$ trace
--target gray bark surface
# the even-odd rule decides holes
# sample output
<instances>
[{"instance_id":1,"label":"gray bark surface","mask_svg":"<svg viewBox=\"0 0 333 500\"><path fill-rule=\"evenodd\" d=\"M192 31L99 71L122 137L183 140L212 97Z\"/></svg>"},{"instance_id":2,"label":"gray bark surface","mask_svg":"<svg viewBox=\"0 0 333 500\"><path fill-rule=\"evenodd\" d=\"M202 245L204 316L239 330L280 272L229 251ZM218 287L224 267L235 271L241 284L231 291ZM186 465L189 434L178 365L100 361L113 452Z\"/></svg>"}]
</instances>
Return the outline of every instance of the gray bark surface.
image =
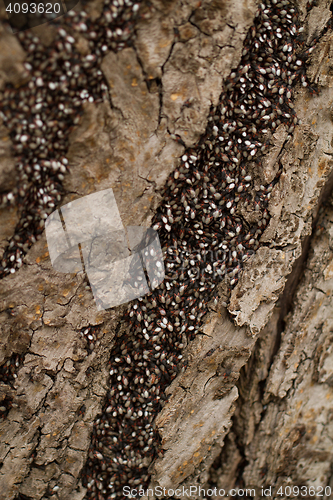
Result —
<instances>
[{"instance_id":1,"label":"gray bark surface","mask_svg":"<svg viewBox=\"0 0 333 500\"><path fill-rule=\"evenodd\" d=\"M201 334L184 349L188 367L168 387L169 398L156 420L165 453L150 465L151 486L171 487L215 484L226 490L240 484L250 487L304 484L333 486L332 465L332 389L333 371L332 336L333 236L331 226L333 216L332 199L318 212L324 187L331 183L333 126L332 121L333 89L332 68L333 38L330 28L317 44L308 68L309 79L321 86L320 96L311 96L306 89L298 90L294 104L300 121L290 141L283 146L287 134L281 126L271 137L261 171L252 171L256 189L276 176L278 158L283 168L280 179L273 190L269 208L272 218L260 241L265 243L246 263L239 282L228 297L227 284L220 285L218 305L211 304ZM124 225L150 225L168 175L177 166L184 147L169 134L178 134L187 147L195 144L206 127L210 105L217 105L223 82L240 60L244 39L256 12L256 2L203 2L174 0L166 3L154 0L150 16L138 22L133 47L106 56L101 67L109 84L109 101L86 105L82 121L71 135L69 153L70 173L65 179L66 195L60 204L112 186ZM13 407L0 425L0 497L12 500L20 493L34 499L84 499L85 490L80 483L80 472L86 461L93 424L99 414L108 388L108 361L125 306L98 312L84 274L65 275L52 270L44 234L30 249L20 270L0 282L0 365L4 364L13 353L24 354L13 389L3 382L0 386L0 398L13 397ZM0 82L22 82L24 54L15 36L1 28ZM288 277L302 254L302 243L307 236L309 248L304 271L297 274L297 290L292 297L292 310L285 319L280 303ZM0 182L10 189L15 185L14 165L6 128L0 127ZM322 33L330 17L329 2L320 1L305 21L308 42ZM0 251L14 232L18 211L16 207L0 209ZM102 325L91 351L79 331L88 325ZM253 207L244 208L244 218L251 220ZM34 29L40 37L46 36L41 27ZM98 5L89 5L91 17ZM316 218L316 230L312 235L312 222ZM299 5L305 20L305 4ZM56 485L58 493L47 496ZM191 98L191 107L183 106Z\"/></svg>"}]
</instances>

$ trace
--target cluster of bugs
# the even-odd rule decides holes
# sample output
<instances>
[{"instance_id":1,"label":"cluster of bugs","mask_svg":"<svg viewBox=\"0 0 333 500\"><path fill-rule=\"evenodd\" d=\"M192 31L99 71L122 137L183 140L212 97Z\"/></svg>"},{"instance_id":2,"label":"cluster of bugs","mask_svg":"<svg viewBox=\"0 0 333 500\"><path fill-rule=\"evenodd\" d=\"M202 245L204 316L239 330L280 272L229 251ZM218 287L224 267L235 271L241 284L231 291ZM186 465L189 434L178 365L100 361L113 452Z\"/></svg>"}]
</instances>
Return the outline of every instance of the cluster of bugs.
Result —
<instances>
[{"instance_id":1,"label":"cluster of bugs","mask_svg":"<svg viewBox=\"0 0 333 500\"><path fill-rule=\"evenodd\" d=\"M260 245L260 237L270 219L268 203L279 174L269 185L263 185L254 193L253 171L260 168L260 159L269 135L282 124L291 135L297 121L292 102L292 89L296 83L307 86L304 70L304 60L309 52L302 48L297 9L287 0L267 0L259 6L256 18L246 38L240 63L224 84L219 105L210 111L207 130L196 146L185 151L176 170L170 175L165 188L163 201L154 218L153 227L158 230L163 249L166 275L164 282L149 295L132 302L124 319L125 326L118 334L109 364L110 370L109 390L102 413L95 423L87 461L81 476L89 500L123 498L122 486L145 487L149 482L148 466L158 454L163 454L153 421L166 398L165 389L185 365L182 355L185 346L199 331L210 300L216 298L216 286L225 279L230 290L237 284L244 263ZM131 0L105 0L102 16L93 23L84 12L71 12L59 21L55 41L47 47L30 31L18 35L27 55L25 64L27 82L17 89L7 85L0 95L0 111L13 143L17 172L17 188L1 195L1 206L18 205L20 212L20 220L0 263L0 277L14 272L21 267L24 254L42 233L45 219L59 202L63 193L62 181L68 169L67 152L69 132L79 122L84 102L93 102L107 97L107 89L100 66L103 56L110 50L120 50L130 42L135 20L140 12L138 3ZM80 332L88 342L88 349L93 350L99 327L87 327ZM248 207L258 213L257 222L251 226L242 218L240 207ZM81 35L88 41L89 53L80 53L76 42ZM3 380L10 375L4 364L1 376ZM80 416L86 411L82 406Z\"/></svg>"},{"instance_id":2,"label":"cluster of bugs","mask_svg":"<svg viewBox=\"0 0 333 500\"><path fill-rule=\"evenodd\" d=\"M87 347L86 348L89 354L93 351L97 340L99 337L100 330L100 326L91 326L90 324L90 326L82 328L80 332L83 338L85 339L87 343Z\"/></svg>"},{"instance_id":3,"label":"cluster of bugs","mask_svg":"<svg viewBox=\"0 0 333 500\"><path fill-rule=\"evenodd\" d=\"M122 489L125 485L146 488L149 481L148 467L156 456L163 454L153 420L163 405L165 389L181 370L185 368L182 352L184 347L199 331L210 300L217 300L216 287L224 279L230 291L237 284L244 262L260 247L260 237L270 221L268 206L272 191L279 178L281 168L270 185L262 185L255 190L251 172L260 171L262 158L269 137L280 127L285 128L289 140L297 122L292 100L292 90L295 85L308 86L303 63L311 51L304 48L296 7L288 0L265 0L258 8L257 15L245 41L240 64L225 82L218 106L211 109L206 132L196 146L186 150L180 160L178 168L169 176L163 195L163 200L153 220L153 228L158 230L163 250L166 275L164 282L150 294L131 303L125 318L127 327L123 333L119 333L109 362L110 372L109 390L102 413L95 423L87 462L82 474L82 480L87 489L86 498L90 500L124 498ZM257 213L256 224L248 224L241 215L241 206Z\"/></svg>"},{"instance_id":4,"label":"cluster of bugs","mask_svg":"<svg viewBox=\"0 0 333 500\"><path fill-rule=\"evenodd\" d=\"M7 209L15 205L18 209L19 216L15 231L0 259L0 278L17 271L22 265L22 259L28 250L40 237L44 229L44 221L59 203L64 193L63 184L64 176L69 169L66 155L70 133L79 122L85 102L97 102L108 97L106 84L100 67L103 57L109 50L118 51L130 44L136 19L140 16L139 8L141 0L105 0L100 18L93 22L84 11L77 12L71 11L59 20L51 22L55 33L53 44L46 45L31 31L27 30L17 34L21 44L26 53L25 65L25 73L22 77L22 85L15 87L11 84L7 84L0 90L0 116L9 133L11 139L16 171L16 187L10 191L1 185L0 200L0 208ZM13 364L8 360L0 367L0 380L7 385ZM0 417L6 416L10 408L11 400L7 398L1 402ZM85 38L84 51L80 48L80 39Z\"/></svg>"},{"instance_id":5,"label":"cluster of bugs","mask_svg":"<svg viewBox=\"0 0 333 500\"><path fill-rule=\"evenodd\" d=\"M11 393L13 392L14 388L15 381L17 377L17 371L22 363L24 356L23 354L14 353L7 359L5 363L0 366L0 380L4 386L8 390L3 392L2 397L0 401L0 417L5 418L12 407L12 403L13 399Z\"/></svg>"},{"instance_id":6,"label":"cluster of bugs","mask_svg":"<svg viewBox=\"0 0 333 500\"><path fill-rule=\"evenodd\" d=\"M78 12L71 11L58 22L54 21L53 25L57 30L54 42L46 47L32 31L23 31L17 35L27 55L24 65L26 72L26 83L17 88L9 83L0 93L0 115L9 132L12 142L17 174L17 187L9 192L3 192L0 196L0 207L15 205L19 207L20 217L13 236L10 240L0 262L0 277L13 273L22 266L22 258L30 247L43 232L45 220L59 202L63 194L62 182L68 169L68 161L66 157L69 136L74 126L79 123L84 103L89 102L101 101L108 91L100 66L104 56L110 50L120 50L129 44L140 3L132 0L105 0L102 13L98 21L92 22L84 11ZM86 50L82 51L78 42L81 36L87 40Z\"/></svg>"},{"instance_id":7,"label":"cluster of bugs","mask_svg":"<svg viewBox=\"0 0 333 500\"><path fill-rule=\"evenodd\" d=\"M16 373L18 367L19 367L22 360L22 355L18 354L19 353L14 353L4 364L0 366L0 377L2 382L9 385L13 384L17 376Z\"/></svg>"}]
</instances>

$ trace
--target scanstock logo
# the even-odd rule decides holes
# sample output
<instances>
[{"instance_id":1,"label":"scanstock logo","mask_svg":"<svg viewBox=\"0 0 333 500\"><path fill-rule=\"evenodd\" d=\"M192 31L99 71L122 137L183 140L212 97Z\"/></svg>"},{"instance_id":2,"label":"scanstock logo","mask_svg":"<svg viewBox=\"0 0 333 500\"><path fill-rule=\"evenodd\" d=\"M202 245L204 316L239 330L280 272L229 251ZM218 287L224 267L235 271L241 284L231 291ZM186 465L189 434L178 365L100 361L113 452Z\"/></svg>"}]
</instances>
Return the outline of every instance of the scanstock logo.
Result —
<instances>
[{"instance_id":1,"label":"scanstock logo","mask_svg":"<svg viewBox=\"0 0 333 500\"><path fill-rule=\"evenodd\" d=\"M78 199L65 205L51 214L45 222L46 235L51 262L54 269L64 273L76 273L83 270L87 273L98 310L104 310L128 302L134 299L145 295L158 286L165 277L162 250L157 232L153 229L136 226L129 226L124 228L112 189L107 189Z\"/></svg>"}]
</instances>

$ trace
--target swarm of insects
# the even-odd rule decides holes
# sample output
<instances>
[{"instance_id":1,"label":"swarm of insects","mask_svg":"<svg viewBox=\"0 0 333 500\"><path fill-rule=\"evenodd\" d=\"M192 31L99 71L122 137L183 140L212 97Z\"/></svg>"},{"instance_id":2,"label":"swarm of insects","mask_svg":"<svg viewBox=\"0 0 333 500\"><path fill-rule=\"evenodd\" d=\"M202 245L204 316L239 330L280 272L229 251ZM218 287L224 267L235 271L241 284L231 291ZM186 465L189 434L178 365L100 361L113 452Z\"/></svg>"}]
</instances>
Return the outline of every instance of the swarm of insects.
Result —
<instances>
[{"instance_id":1,"label":"swarm of insects","mask_svg":"<svg viewBox=\"0 0 333 500\"><path fill-rule=\"evenodd\" d=\"M153 227L158 230L164 252L166 273L165 281L148 296L132 302L125 317L128 327L125 333L119 334L109 363L110 371L109 390L102 413L96 421L86 464L82 473L82 481L87 490L86 498L91 500L123 498L122 486L145 487L149 482L148 466L161 450L154 422L165 396L165 389L183 367L182 353L185 343L193 339L199 330L209 302L214 296L218 284L223 278L231 289L237 284L244 262L260 245L260 238L270 219L268 205L271 193L279 175L268 185L262 185L253 198L253 179L248 170L249 161L259 163L267 133L283 124L290 137L297 122L292 101L292 89L296 84L307 86L304 70L304 60L309 52L302 48L297 8L288 0L267 0L259 6L255 20L246 38L240 64L224 83L219 105L210 112L207 130L196 146L185 151L176 170L169 177L163 195L163 201L154 218ZM17 188L2 195L0 203L4 206L16 203L20 208L20 218L14 235L4 253L0 267L1 277L21 268L23 256L43 231L44 221L60 200L63 192L62 182L68 169L67 153L69 132L79 122L83 102L99 101L108 90L99 66L108 50L119 50L129 43L136 17L140 14L139 3L131 0L105 0L102 16L93 23L83 11L79 13L70 12L59 24L55 42L46 48L30 31L20 33L19 38L27 54L26 67L29 82L17 89L9 85L0 94L1 116L10 133L13 144L18 177ZM251 203L258 214L257 223L251 226L245 223L240 214L240 207ZM83 55L77 51L75 41L78 34L87 38L90 53ZM92 350L97 329L86 328L82 332ZM4 368L3 377L10 377Z\"/></svg>"},{"instance_id":2,"label":"swarm of insects","mask_svg":"<svg viewBox=\"0 0 333 500\"><path fill-rule=\"evenodd\" d=\"M182 350L186 342L194 338L199 330L209 302L214 297L217 284L224 279L231 290L237 283L245 260L259 248L261 235L270 221L268 205L274 185L278 182L280 171L269 185L261 185L253 198L253 180L248 170L249 161L260 164L260 156L265 146L264 142L268 132L284 126L290 138L297 122L292 100L292 90L295 85L308 86L304 71L304 60L310 52L302 48L297 8L287 0L268 0L259 6L255 21L246 38L240 64L225 82L218 106L211 110L206 132L195 147L186 150L177 169L169 176L163 195L163 201L154 218L153 227L158 230L165 257L166 278L162 284L149 295L132 303L126 316L128 327L125 334L119 335L110 360L110 387L102 414L95 424L88 460L83 473L83 483L88 488L87 499L102 499L123 498L122 488L126 485L146 488L149 480L148 466L157 455L162 453L153 420L161 408L165 390L182 367ZM239 208L253 202L254 211L258 213L257 223L250 227L242 219Z\"/></svg>"},{"instance_id":3,"label":"swarm of insects","mask_svg":"<svg viewBox=\"0 0 333 500\"><path fill-rule=\"evenodd\" d=\"M5 209L13 204L19 208L19 219L13 236L10 240L0 260L0 278L17 271L22 265L22 259L31 246L41 235L44 229L44 221L60 201L64 193L62 185L65 173L69 170L67 156L68 142L70 133L80 120L85 102L98 102L105 98L107 87L100 66L104 56L109 50L118 51L131 44L135 22L140 16L139 9L141 1L125 0L109 1L105 0L100 18L93 22L84 11L78 12L71 11L58 21L51 22L56 30L54 42L46 47L32 31L27 30L17 34L21 44L26 53L24 84L18 87L8 84L0 90L0 116L9 133L11 140L16 169L16 187L11 191L6 190L6 186L1 186L0 199L0 208ZM25 357L14 353L0 368L0 381L6 384L12 383L15 374ZM7 396L0 405L0 417L6 417L13 401ZM78 37L85 37L87 50L83 55L77 45ZM93 331L82 335L92 344Z\"/></svg>"}]
</instances>

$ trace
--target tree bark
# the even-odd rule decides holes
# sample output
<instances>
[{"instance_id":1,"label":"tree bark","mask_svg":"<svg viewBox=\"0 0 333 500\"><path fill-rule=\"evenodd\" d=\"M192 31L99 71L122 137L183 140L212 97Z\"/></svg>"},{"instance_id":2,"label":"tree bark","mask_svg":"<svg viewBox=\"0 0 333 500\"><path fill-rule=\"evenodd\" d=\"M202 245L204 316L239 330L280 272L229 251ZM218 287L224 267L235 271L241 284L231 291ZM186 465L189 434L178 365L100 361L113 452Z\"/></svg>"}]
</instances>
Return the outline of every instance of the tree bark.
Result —
<instances>
[{"instance_id":1,"label":"tree bark","mask_svg":"<svg viewBox=\"0 0 333 500\"><path fill-rule=\"evenodd\" d=\"M261 489L272 486L272 498L288 498L285 486L299 486L316 487L333 486L332 367L332 302L333 270L332 257L333 184L332 65L333 41L330 2L321 0L307 10L304 1L297 2L308 48L315 42L315 48L307 62L308 80L321 88L317 96L298 85L294 90L294 105L299 121L290 139L286 142L288 132L281 126L270 136L260 169L249 163L249 170L254 178L253 199L261 184L269 184L277 176L278 164L282 171L269 202L270 223L261 236L259 248L246 263L237 285L230 291L226 282L220 283L217 303L210 301L201 333L184 348L185 367L166 390L168 398L155 421L163 452L149 463L150 487L172 488L196 486L208 489L255 488L257 497L264 496ZM81 121L70 135L68 155L70 171L64 178L65 193L60 205L102 189L113 188L124 226L150 226L156 209L163 201L163 188L186 148L194 147L206 129L211 106L217 106L223 85L241 59L244 41L259 7L253 2L154 1L140 5L142 14L135 23L132 45L118 52L109 51L100 65L108 85L108 98L99 103L86 103ZM83 499L88 491L82 484L82 471L87 461L93 427L105 404L110 370L109 362L127 305L98 312L85 273L63 274L52 269L44 233L28 250L20 270L3 278L0 285L1 371L0 397L2 402L0 496L7 499ZM9 83L19 88L23 84L25 55L18 38L1 27L0 82L3 90ZM10 192L16 185L15 159L6 127L2 124L0 132L1 164L0 168L1 192ZM1 253L14 233L21 209L14 204L0 209ZM33 30L47 46L54 43L55 33L48 33L43 25ZM97 0L84 6L92 20L98 19L102 6ZM248 222L256 211L242 207L242 215ZM81 332L95 326L93 338L89 341Z\"/></svg>"}]
</instances>

